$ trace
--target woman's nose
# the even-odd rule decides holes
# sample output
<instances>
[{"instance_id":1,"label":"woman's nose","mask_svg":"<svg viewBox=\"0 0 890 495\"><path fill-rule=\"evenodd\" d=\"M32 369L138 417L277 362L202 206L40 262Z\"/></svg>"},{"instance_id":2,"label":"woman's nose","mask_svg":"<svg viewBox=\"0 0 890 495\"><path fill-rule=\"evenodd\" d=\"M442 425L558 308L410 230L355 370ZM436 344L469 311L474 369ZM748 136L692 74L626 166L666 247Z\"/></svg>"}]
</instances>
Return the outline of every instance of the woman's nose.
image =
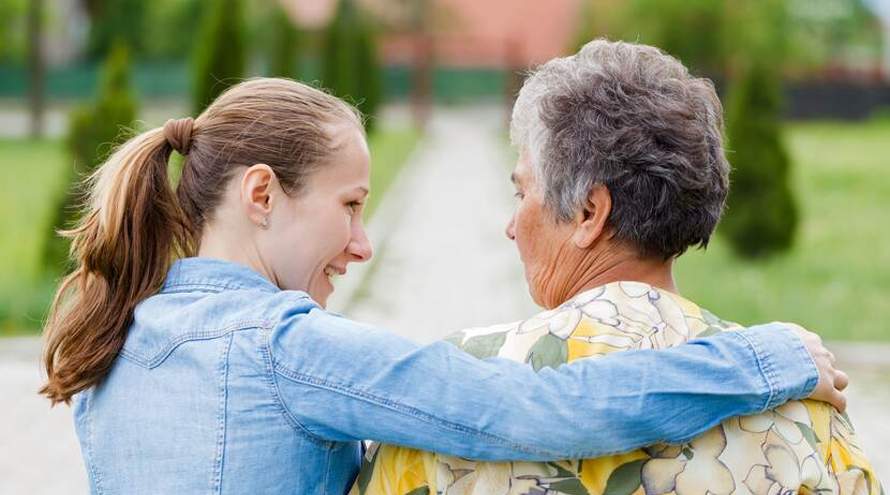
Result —
<instances>
[{"instance_id":1,"label":"woman's nose","mask_svg":"<svg viewBox=\"0 0 890 495\"><path fill-rule=\"evenodd\" d=\"M353 256L355 262L364 262L370 260L373 255L373 250L372 245L363 228L359 227L348 247L349 254Z\"/></svg>"},{"instance_id":2,"label":"woman's nose","mask_svg":"<svg viewBox=\"0 0 890 495\"><path fill-rule=\"evenodd\" d=\"M515 240L514 218L512 217L511 217L507 225L505 232L506 236L511 240Z\"/></svg>"}]
</instances>

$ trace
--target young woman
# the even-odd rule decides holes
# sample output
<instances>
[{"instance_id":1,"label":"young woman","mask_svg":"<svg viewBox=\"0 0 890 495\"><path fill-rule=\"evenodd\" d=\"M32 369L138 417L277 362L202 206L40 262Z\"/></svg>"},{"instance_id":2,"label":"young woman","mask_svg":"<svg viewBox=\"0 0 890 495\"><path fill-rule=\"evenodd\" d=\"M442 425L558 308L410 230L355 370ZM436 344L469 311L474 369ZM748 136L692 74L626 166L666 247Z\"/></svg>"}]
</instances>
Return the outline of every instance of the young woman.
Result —
<instances>
[{"instance_id":1,"label":"young woman","mask_svg":"<svg viewBox=\"0 0 890 495\"><path fill-rule=\"evenodd\" d=\"M447 342L420 347L384 331L329 314L322 308L333 289L331 277L344 274L349 263L367 261L372 253L361 223L362 205L369 191L369 156L359 116L350 106L323 92L289 80L257 78L229 89L196 119L173 120L126 142L93 176L91 200L80 224L69 233L77 269L61 283L46 330L45 364L49 380L41 391L54 403L75 400L75 422L93 493L344 493L358 469L363 438L488 460L542 460L594 456L656 442L686 439L730 416L764 411L787 400L809 396L841 402L826 353L815 335L774 325L716 337L669 350L632 352L540 371L505 360L476 360ZM659 415L690 400L699 412L666 429ZM167 171L169 155L174 149L187 157L174 194Z\"/></svg>"}]
</instances>

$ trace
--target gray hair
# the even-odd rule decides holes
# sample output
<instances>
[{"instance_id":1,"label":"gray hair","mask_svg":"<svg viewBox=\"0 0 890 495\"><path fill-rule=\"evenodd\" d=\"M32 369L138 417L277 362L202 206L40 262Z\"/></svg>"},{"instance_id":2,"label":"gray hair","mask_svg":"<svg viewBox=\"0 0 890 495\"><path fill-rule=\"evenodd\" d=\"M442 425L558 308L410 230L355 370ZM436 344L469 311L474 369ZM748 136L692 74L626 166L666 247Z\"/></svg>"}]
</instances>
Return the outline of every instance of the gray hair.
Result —
<instances>
[{"instance_id":1,"label":"gray hair","mask_svg":"<svg viewBox=\"0 0 890 495\"><path fill-rule=\"evenodd\" d=\"M612 196L612 209L608 219L618 241L626 241L644 255L668 258L682 254L691 246L706 246L723 212L729 185L729 165L724 156L722 141L722 107L710 80L692 77L680 61L650 46L597 39L586 44L576 55L554 59L540 66L524 83L514 108L511 125L511 141L528 156L545 198L545 205L559 221L571 221L584 205L595 184L605 185Z\"/></svg>"}]
</instances>

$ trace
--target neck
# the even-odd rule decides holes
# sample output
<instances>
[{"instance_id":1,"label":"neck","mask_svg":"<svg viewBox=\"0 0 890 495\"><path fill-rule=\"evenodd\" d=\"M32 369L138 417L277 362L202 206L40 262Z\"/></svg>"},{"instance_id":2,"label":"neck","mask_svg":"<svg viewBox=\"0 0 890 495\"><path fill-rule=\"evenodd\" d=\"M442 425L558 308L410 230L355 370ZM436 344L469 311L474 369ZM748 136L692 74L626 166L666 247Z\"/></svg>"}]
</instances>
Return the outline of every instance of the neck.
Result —
<instances>
[{"instance_id":1,"label":"neck","mask_svg":"<svg viewBox=\"0 0 890 495\"><path fill-rule=\"evenodd\" d=\"M631 249L613 246L603 249L594 248L584 253L581 263L572 264L573 272L561 295L545 302L548 308L555 307L580 293L593 288L619 281L632 281L644 283L672 293L679 293L672 274L673 259L663 260L659 258L642 258Z\"/></svg>"},{"instance_id":2,"label":"neck","mask_svg":"<svg viewBox=\"0 0 890 495\"><path fill-rule=\"evenodd\" d=\"M673 259L665 261L658 259L641 259L632 254L628 256L610 260L605 260L598 271L594 274L587 277L577 283L578 288L573 295L592 288L619 281L634 281L643 283L674 293L679 293L672 274Z\"/></svg>"},{"instance_id":3,"label":"neck","mask_svg":"<svg viewBox=\"0 0 890 495\"><path fill-rule=\"evenodd\" d=\"M244 236L239 235L227 234L225 229L218 229L211 225L206 225L202 234L197 256L228 261L243 265L255 271L276 285L280 285L272 270L264 263L254 243L244 243Z\"/></svg>"}]
</instances>

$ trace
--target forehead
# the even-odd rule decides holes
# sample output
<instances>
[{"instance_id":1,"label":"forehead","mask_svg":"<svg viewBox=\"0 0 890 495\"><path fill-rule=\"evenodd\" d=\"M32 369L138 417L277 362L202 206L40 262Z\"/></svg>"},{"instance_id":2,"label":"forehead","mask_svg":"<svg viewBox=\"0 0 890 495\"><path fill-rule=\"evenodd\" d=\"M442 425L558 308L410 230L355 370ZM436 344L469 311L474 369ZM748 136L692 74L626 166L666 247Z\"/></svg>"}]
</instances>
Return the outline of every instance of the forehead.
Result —
<instances>
[{"instance_id":1,"label":"forehead","mask_svg":"<svg viewBox=\"0 0 890 495\"><path fill-rule=\"evenodd\" d=\"M368 148L362 131L354 126L342 126L333 130L332 143L335 148L330 154L325 165L319 168L317 172L313 174L312 180L317 184L326 183L330 185L348 188L360 186L367 188L370 170L370 158Z\"/></svg>"},{"instance_id":2,"label":"forehead","mask_svg":"<svg viewBox=\"0 0 890 495\"><path fill-rule=\"evenodd\" d=\"M533 180L533 176L528 152L524 149L519 152L518 158L510 179L515 183L520 184L526 184Z\"/></svg>"}]
</instances>

